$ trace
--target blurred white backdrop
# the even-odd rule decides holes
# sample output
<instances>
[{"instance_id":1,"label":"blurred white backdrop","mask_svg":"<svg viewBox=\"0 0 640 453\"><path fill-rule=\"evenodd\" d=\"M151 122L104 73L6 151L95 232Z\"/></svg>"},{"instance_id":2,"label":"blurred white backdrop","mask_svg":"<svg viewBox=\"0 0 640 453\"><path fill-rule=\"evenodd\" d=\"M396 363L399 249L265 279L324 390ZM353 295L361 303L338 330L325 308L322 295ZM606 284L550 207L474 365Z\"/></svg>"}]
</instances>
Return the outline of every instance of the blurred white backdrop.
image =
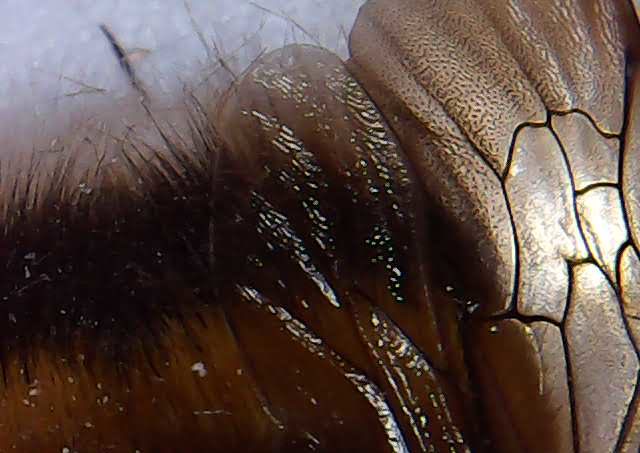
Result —
<instances>
[{"instance_id":1,"label":"blurred white backdrop","mask_svg":"<svg viewBox=\"0 0 640 453\"><path fill-rule=\"evenodd\" d=\"M131 86L99 24L105 24L130 56L142 84L154 96L168 100L186 85L202 85L204 80L225 76L216 62L219 56L225 60L235 72L239 72L260 53L293 42L317 43L346 57L346 37L363 0L118 0L105 1L84 0L4 0L0 5L0 137L9 139L13 145L29 148L33 136L48 136L65 127L80 113L90 116L110 109L120 99L131 97Z\"/></svg>"}]
</instances>

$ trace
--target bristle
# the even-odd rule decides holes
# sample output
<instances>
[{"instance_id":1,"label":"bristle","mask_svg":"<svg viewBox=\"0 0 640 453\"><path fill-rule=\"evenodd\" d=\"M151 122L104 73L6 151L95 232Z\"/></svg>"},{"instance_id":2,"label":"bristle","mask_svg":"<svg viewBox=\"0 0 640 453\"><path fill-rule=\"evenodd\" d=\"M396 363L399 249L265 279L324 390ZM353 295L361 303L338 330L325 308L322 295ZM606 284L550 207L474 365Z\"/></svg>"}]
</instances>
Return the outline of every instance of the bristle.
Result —
<instances>
[{"instance_id":1,"label":"bristle","mask_svg":"<svg viewBox=\"0 0 640 453\"><path fill-rule=\"evenodd\" d=\"M85 137L78 146L59 150L52 165L42 153L33 153L24 171L14 171L21 166L19 162L3 162L3 187L11 189L2 191L3 230L0 241L3 252L3 278L1 284L0 333L4 354L29 354L40 347L69 348L72 338L80 332L92 341L109 343L116 349L126 349L122 344L135 338L150 319L158 319L165 313L182 311L175 294L182 286L205 292L208 278L209 160L218 150L201 112L193 111L188 137L179 137L165 126L154 123L165 147L152 146L143 138L132 135L119 140L111 140L107 133ZM91 155L88 142L110 142L100 155ZM169 283L168 276L179 279Z\"/></svg>"}]
</instances>

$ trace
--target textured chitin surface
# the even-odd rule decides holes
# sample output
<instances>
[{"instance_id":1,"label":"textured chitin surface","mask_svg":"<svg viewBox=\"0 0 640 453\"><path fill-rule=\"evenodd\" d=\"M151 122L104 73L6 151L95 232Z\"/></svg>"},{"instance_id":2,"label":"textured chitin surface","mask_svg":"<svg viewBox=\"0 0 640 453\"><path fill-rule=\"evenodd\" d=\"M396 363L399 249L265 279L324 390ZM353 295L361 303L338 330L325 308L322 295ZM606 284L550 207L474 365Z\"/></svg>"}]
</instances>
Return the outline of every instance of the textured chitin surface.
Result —
<instances>
[{"instance_id":1,"label":"textured chitin surface","mask_svg":"<svg viewBox=\"0 0 640 453\"><path fill-rule=\"evenodd\" d=\"M75 151L34 157L24 172L0 165L0 263L4 272L0 285L0 451L74 451L367 452L632 453L640 450L640 27L631 4L621 0L370 0L362 7L350 36L348 61L320 47L292 45L262 55L214 102L192 100L181 127L154 121L153 104L123 138L102 130L73 135ZM156 141L139 132L144 127L160 134ZM135 83L135 66L120 61Z\"/></svg>"},{"instance_id":2,"label":"textured chitin surface","mask_svg":"<svg viewBox=\"0 0 640 453\"><path fill-rule=\"evenodd\" d=\"M305 341L315 334L320 338L311 353L322 346L340 364L344 379L352 383L368 402L383 436L378 447L383 451L465 451L469 448L462 434L467 427L464 373L456 332L456 308L454 304L435 304L427 280L430 270L420 246L425 240L424 204L418 180L395 137L370 99L338 58L323 49L293 46L271 53L249 69L241 82L228 94L218 115L229 167L249 170L249 180L261 182L248 191L247 199L257 223L258 248L249 255L260 256L260 261L246 271L248 283L237 286L240 294L253 304L266 298L274 304L292 307L279 318L296 329L287 328L292 341ZM275 281L267 264L275 260L282 271L294 276ZM341 326L337 337L329 319Z\"/></svg>"},{"instance_id":3,"label":"textured chitin surface","mask_svg":"<svg viewBox=\"0 0 640 453\"><path fill-rule=\"evenodd\" d=\"M638 394L638 245L640 220L640 75L634 60L640 31L630 3L606 1L508 1L373 1L363 7L351 35L349 67L381 110L414 165L427 194L472 245L465 267L459 267L461 281L471 282L478 274L492 281L487 293L478 293L481 309L473 314L466 351L487 418L486 428L500 441L500 451L568 451L591 452L637 451L639 447Z\"/></svg>"}]
</instances>

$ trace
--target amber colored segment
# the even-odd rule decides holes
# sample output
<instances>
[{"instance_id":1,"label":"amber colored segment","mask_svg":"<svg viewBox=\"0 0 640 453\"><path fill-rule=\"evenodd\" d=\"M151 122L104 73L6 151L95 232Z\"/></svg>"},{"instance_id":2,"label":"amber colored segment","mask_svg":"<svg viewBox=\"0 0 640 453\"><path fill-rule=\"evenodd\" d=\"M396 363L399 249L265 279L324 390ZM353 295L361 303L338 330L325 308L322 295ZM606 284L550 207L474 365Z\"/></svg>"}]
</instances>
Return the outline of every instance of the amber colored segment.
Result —
<instances>
[{"instance_id":1,"label":"amber colored segment","mask_svg":"<svg viewBox=\"0 0 640 453\"><path fill-rule=\"evenodd\" d=\"M470 398L464 365L458 361L449 371L438 371L395 323L368 299L356 293L341 295L342 308L331 307L309 286L305 288L294 268L278 265L279 272L272 269L251 279L260 288L268 288L261 292L252 287L243 287L240 293L248 301L258 305L281 321L283 328L291 334L290 345L283 343L278 352L289 360L287 349L297 342L307 339L306 347L316 350L330 351L324 357L338 357L380 389L406 444L409 451L425 451L448 452L452 448L463 453L469 445L471 436L467 436L474 428L469 405ZM241 325L246 319L233 304L229 309L238 330L246 329ZM294 430L301 408L287 409L286 414L292 425L284 428L288 431ZM462 354L461 347L453 337L454 344L447 344L446 352L455 359L462 360L453 353ZM268 283L270 279L286 283L280 292ZM300 392L307 386L302 378L298 384ZM456 329L454 316L446 327ZM269 373L276 375L278 371L270 369L264 371L265 376ZM262 360L270 364L270 351ZM321 390L314 399L319 400L323 395ZM248 339L246 348L253 350ZM314 378L304 374L307 381ZM276 296L267 298L266 293ZM408 320L402 319L405 326ZM253 339L260 344L264 342Z\"/></svg>"},{"instance_id":2,"label":"amber colored segment","mask_svg":"<svg viewBox=\"0 0 640 453\"><path fill-rule=\"evenodd\" d=\"M323 341L280 307L257 304L240 297L234 297L226 314L219 307L188 316L179 321L167 321L161 343L152 346L141 342L131 346L127 363L90 360L91 351L78 346L78 357L61 357L41 352L23 369L19 360L4 362L5 377L10 385L0 401L2 406L0 444L14 446L15 451L101 451L105 449L116 451L151 451L165 453L188 451L235 451L268 452L335 451L408 452L403 437L384 395L370 378L325 346Z\"/></svg>"},{"instance_id":3,"label":"amber colored segment","mask_svg":"<svg viewBox=\"0 0 640 453\"><path fill-rule=\"evenodd\" d=\"M548 128L526 127L520 130L515 138L512 160L505 178L505 187L512 214L519 243L519 263L518 310L521 314L545 316L557 322L561 321L564 313L569 286L569 278L566 261L587 258L587 249L579 230L574 208L574 194L572 190L570 170L565 161L562 150L555 137Z\"/></svg>"},{"instance_id":4,"label":"amber colored segment","mask_svg":"<svg viewBox=\"0 0 640 453\"><path fill-rule=\"evenodd\" d=\"M371 359L369 352L363 342L352 315L341 293L337 293L342 306L339 308L327 303L326 298L295 264L285 259L274 259L270 257L269 261L265 262L264 266L256 269L248 269L243 280L251 283L255 288L259 288L262 295L269 298L305 325L319 337L327 347L346 359L352 365L367 375L373 376L377 367Z\"/></svg>"},{"instance_id":5,"label":"amber colored segment","mask_svg":"<svg viewBox=\"0 0 640 453\"><path fill-rule=\"evenodd\" d=\"M126 362L105 360L108 350L100 350L96 357L96 344L83 344L84 337L78 336L77 356L68 357L41 350L23 367L20 360L6 360L3 368L7 384L0 402L0 445L13 445L16 451L32 452L41 451L101 451L108 449L115 451L149 451L175 453L178 445L181 451L208 451L214 438L221 451L264 451L264 445L277 445L281 435L262 409L264 403L258 383L248 370L248 365L220 309L184 317L182 322L166 320L162 337L158 336L154 345L141 341L131 345Z\"/></svg>"},{"instance_id":6,"label":"amber colored segment","mask_svg":"<svg viewBox=\"0 0 640 453\"><path fill-rule=\"evenodd\" d=\"M566 334L572 377L572 385L575 402L575 413L581 453L597 453L613 451L622 433L622 427L636 388L639 366L637 354L623 320L619 302L614 291L599 268L593 264L581 264L573 268L573 287L566 322Z\"/></svg>"},{"instance_id":7,"label":"amber colored segment","mask_svg":"<svg viewBox=\"0 0 640 453\"><path fill-rule=\"evenodd\" d=\"M235 252L219 259L223 263L236 263L244 285L251 298L270 300L274 311L295 320L280 319L290 333L293 325L312 333L327 348L380 388L392 420L410 451L466 451L465 434L473 430L467 378L457 326L458 304L443 297L434 303L429 286L430 268L424 258L430 251L422 197L410 163L372 101L334 55L311 46L290 46L266 55L251 67L228 95L217 113L225 154L222 158L230 170L246 177L247 183L229 190L229 197L247 200L239 222L246 222L247 230ZM392 340L368 329L362 319L374 312L384 313L386 325L424 369L413 370L382 343ZM245 317L234 315L236 330L245 330ZM227 196L219 196L219 207L229 203ZM252 256L245 266L237 256ZM301 406L282 413L291 414L304 410ZM271 361L267 356L251 360ZM265 371L261 379L272 380ZM251 351L251 341L242 342ZM213 248L226 249L227 243Z\"/></svg>"},{"instance_id":8,"label":"amber colored segment","mask_svg":"<svg viewBox=\"0 0 640 453\"><path fill-rule=\"evenodd\" d=\"M244 300L231 302L228 307L229 321L250 365L249 371L258 379L269 412L279 424L284 440L281 445L291 448L300 444L300 438L311 437L317 441L316 448L321 451L468 452L470 447L460 429L469 421L458 401L451 399L453 379L436 370L415 346L385 314L371 306L365 299L352 298L351 311L376 371L367 373L354 367L349 360L330 347L328 342L278 302L270 300L254 288L243 285L237 289ZM377 438L377 444L370 443L368 427L373 424L384 428L384 438ZM352 434L345 436L345 430L354 429ZM363 406L360 396L370 405Z\"/></svg>"},{"instance_id":9,"label":"amber colored segment","mask_svg":"<svg viewBox=\"0 0 640 453\"><path fill-rule=\"evenodd\" d=\"M576 190L582 190L592 184L604 183L613 184L618 183L618 171L620 156L620 141L616 138L607 138L600 133L586 116L580 113L572 113L565 115L553 115L551 120L552 128L557 135L566 155L571 171Z\"/></svg>"},{"instance_id":10,"label":"amber colored segment","mask_svg":"<svg viewBox=\"0 0 640 453\"><path fill-rule=\"evenodd\" d=\"M464 438L462 434L464 428L467 433L472 429L470 414L473 408L459 399L453 387L461 380L455 373L463 370L446 373L436 369L433 365L392 320L382 311L368 304L366 300L356 294L350 296L352 310L356 322L373 361L378 364L380 385L389 399L398 401L395 406L401 408L397 416L411 451L427 452L434 448L436 452L468 452L473 437Z\"/></svg>"},{"instance_id":11,"label":"amber colored segment","mask_svg":"<svg viewBox=\"0 0 640 453\"><path fill-rule=\"evenodd\" d=\"M265 298L253 288L241 287L238 292L241 297L228 304L228 319L249 366L247 370L259 383L265 399L265 411L283 437L281 444L264 445L264 451L367 451L403 453L408 451L392 411L376 383L334 351L327 347L323 339L283 308Z\"/></svg>"},{"instance_id":12,"label":"amber colored segment","mask_svg":"<svg viewBox=\"0 0 640 453\"><path fill-rule=\"evenodd\" d=\"M573 442L570 399L563 344L560 329L555 325L545 322L534 322L526 325L515 319L481 323L471 327L469 349L476 386L480 394L482 410L493 439L495 451L507 453L514 452L573 452Z\"/></svg>"}]
</instances>

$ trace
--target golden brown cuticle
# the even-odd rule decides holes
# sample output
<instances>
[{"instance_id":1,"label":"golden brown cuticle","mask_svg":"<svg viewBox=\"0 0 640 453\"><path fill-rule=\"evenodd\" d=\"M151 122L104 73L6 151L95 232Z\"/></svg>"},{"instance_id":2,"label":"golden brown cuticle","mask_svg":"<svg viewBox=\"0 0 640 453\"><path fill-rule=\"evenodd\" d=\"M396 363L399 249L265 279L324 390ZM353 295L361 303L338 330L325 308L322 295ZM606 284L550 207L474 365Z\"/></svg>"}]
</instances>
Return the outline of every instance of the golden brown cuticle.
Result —
<instances>
[{"instance_id":1,"label":"golden brown cuticle","mask_svg":"<svg viewBox=\"0 0 640 453\"><path fill-rule=\"evenodd\" d=\"M136 120L114 131L88 120L43 150L0 160L0 452L429 452L632 453L640 448L640 28L632 3L625 0L367 0L349 34L349 58L345 60L318 46L293 44L262 54L221 93L188 92L166 116L136 73L136 65L108 26L102 28L138 98Z\"/></svg>"}]
</instances>

